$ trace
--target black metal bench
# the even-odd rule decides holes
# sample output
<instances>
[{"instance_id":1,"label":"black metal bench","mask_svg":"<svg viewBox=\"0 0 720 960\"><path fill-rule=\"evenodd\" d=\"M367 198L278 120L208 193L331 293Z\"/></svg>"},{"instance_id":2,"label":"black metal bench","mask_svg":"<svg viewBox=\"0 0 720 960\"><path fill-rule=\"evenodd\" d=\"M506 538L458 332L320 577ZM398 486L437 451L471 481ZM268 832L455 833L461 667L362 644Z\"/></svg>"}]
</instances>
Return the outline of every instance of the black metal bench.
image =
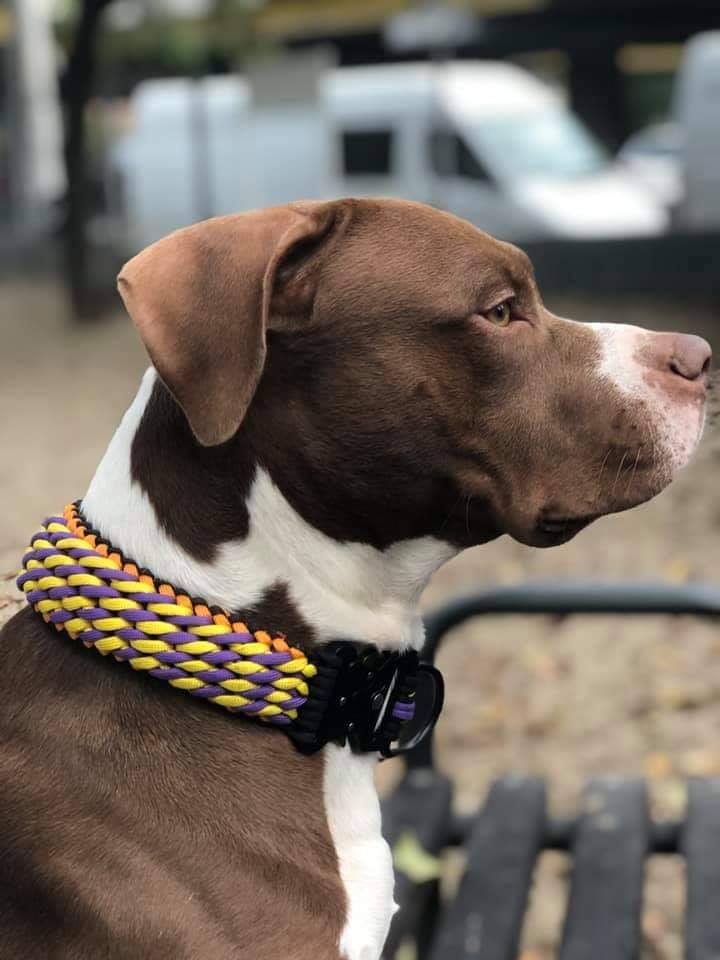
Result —
<instances>
[{"instance_id":1,"label":"black metal bench","mask_svg":"<svg viewBox=\"0 0 720 960\"><path fill-rule=\"evenodd\" d=\"M455 818L452 809L452 783L434 768L432 744L429 740L409 755L405 775L384 805L384 831L396 854L396 898L400 909L394 920L384 956L391 959L405 940L413 940L419 960L515 960L537 859L543 849L569 852L572 862L569 899L558 954L559 960L636 960L640 951L640 923L646 858L654 854L682 854L686 864L685 957L689 960L720 960L720 780L692 779L688 782L688 807L683 821L651 821L645 785L642 780L602 778L588 782L577 818L554 820L547 815L544 782L538 778L508 777L495 781L483 808L475 817ZM489 614L685 614L720 617L720 589L710 585L650 583L557 585L552 583L498 588L456 601L426 617L426 659L432 660L445 633L469 618ZM467 865L456 896L450 903L441 903L439 879L431 866L447 847L463 846Z\"/></svg>"}]
</instances>

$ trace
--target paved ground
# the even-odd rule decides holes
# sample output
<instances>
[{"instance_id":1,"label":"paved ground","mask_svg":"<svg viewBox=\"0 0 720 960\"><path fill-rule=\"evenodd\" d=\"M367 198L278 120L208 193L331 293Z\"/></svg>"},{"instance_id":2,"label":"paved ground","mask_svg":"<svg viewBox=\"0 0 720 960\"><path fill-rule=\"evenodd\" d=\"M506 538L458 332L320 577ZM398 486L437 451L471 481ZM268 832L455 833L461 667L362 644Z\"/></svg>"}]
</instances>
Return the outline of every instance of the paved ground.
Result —
<instances>
[{"instance_id":1,"label":"paved ground","mask_svg":"<svg viewBox=\"0 0 720 960\"><path fill-rule=\"evenodd\" d=\"M685 618L603 619L498 619L468 624L450 637L440 659L448 685L448 704L438 732L440 762L457 782L457 806L465 812L478 807L491 777L507 770L548 775L555 810L572 809L584 778L607 773L647 775L651 780L654 812L662 817L683 812L685 775L720 775L720 634L708 625ZM72 328L51 286L6 284L0 287L0 492L6 511L0 522L0 571L10 571L38 519L82 493L114 427L132 395L146 361L129 323L120 314L97 326ZM652 503L630 513L600 521L569 544L549 551L533 551L506 540L468 552L438 573L426 593L427 606L486 583L514 583L530 578L604 577L615 578L720 579L717 561L720 524L716 472L720 464L720 445L711 430L698 457L671 488ZM682 866L670 858L658 858L649 869L644 919L645 960L680 960L679 918L683 900ZM616 320L703 332L720 347L714 316L676 304L636 303L615 304L551 303L554 310L583 320ZM566 892L567 863L561 855L544 856L524 937L524 960L550 960ZM11 579L0 582L0 619L16 609Z\"/></svg>"}]
</instances>

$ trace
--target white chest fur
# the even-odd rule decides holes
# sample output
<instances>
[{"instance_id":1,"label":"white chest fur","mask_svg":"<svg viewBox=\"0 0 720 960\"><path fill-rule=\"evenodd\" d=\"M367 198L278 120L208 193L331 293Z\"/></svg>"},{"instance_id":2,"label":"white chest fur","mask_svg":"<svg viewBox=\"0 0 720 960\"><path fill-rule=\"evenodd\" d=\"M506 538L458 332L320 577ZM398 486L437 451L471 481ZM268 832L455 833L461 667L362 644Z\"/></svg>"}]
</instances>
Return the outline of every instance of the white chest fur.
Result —
<instances>
[{"instance_id":1,"label":"white chest fur","mask_svg":"<svg viewBox=\"0 0 720 960\"><path fill-rule=\"evenodd\" d=\"M379 960L395 907L393 899L394 882L391 852L381 833L381 818L379 801L374 782L375 756L354 754L348 749L329 744L325 750L324 799L327 818L338 859L341 878L347 899L347 916L340 942L340 951L345 960Z\"/></svg>"}]
</instances>

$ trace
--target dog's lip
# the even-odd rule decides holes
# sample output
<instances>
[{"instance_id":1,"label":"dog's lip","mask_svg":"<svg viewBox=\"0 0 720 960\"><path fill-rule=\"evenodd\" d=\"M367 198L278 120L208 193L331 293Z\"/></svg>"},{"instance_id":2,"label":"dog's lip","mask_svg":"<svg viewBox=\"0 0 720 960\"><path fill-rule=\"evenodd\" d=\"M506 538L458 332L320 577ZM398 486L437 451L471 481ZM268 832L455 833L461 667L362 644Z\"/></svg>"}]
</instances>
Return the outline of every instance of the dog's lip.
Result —
<instances>
[{"instance_id":1,"label":"dog's lip","mask_svg":"<svg viewBox=\"0 0 720 960\"><path fill-rule=\"evenodd\" d=\"M581 515L569 515L551 514L542 512L526 526L518 527L508 531L517 541L531 547L544 548L560 545L570 540L583 529L604 514L600 513Z\"/></svg>"},{"instance_id":2,"label":"dog's lip","mask_svg":"<svg viewBox=\"0 0 720 960\"><path fill-rule=\"evenodd\" d=\"M577 532L597 519L602 515L598 513L578 515L551 515L547 514L539 517L536 523L536 527L539 532L552 535L564 535Z\"/></svg>"}]
</instances>

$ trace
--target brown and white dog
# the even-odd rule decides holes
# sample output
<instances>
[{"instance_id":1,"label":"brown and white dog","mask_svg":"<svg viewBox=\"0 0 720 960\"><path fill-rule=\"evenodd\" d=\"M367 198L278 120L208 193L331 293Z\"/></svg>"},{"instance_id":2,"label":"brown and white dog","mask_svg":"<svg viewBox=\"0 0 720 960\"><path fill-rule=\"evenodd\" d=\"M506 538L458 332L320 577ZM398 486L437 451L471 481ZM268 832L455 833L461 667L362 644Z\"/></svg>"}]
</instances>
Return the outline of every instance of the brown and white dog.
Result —
<instances>
[{"instance_id":1,"label":"brown and white dog","mask_svg":"<svg viewBox=\"0 0 720 960\"><path fill-rule=\"evenodd\" d=\"M627 509L657 494L689 459L703 427L709 346L697 337L562 320L545 310L527 256L461 220L424 206L396 200L307 203L213 220L178 232L140 253L119 275L120 292L153 361L83 500L87 520L128 556L192 594L239 612L250 625L283 632L306 650L339 635L386 649L422 646L419 596L432 572L461 550L506 534L536 547L562 543L599 515ZM28 608L3 630L0 711L0 958L249 958L305 960L377 960L393 913L391 857L382 838L372 758L332 744L313 757L301 757L285 737L256 723L244 722L98 657L51 630Z\"/></svg>"}]
</instances>

